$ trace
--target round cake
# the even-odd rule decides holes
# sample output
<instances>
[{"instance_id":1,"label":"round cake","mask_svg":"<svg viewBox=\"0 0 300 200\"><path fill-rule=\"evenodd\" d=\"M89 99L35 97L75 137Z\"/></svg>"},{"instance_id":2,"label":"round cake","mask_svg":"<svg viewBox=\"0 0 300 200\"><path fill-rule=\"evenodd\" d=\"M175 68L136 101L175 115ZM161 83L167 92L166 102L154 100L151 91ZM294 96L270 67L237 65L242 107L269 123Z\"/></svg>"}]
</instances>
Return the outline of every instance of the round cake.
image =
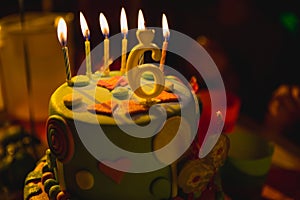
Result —
<instances>
[{"instance_id":1,"label":"round cake","mask_svg":"<svg viewBox=\"0 0 300 200\"><path fill-rule=\"evenodd\" d=\"M228 138L222 134L213 150L203 160L198 157L200 145L196 141L197 136L194 132L198 129L199 103L193 91L176 77L172 76L166 76L163 91L157 96L148 101L137 96L128 83L127 75L121 75L119 71L111 71L108 76L102 76L95 74L90 79L84 75L79 75L72 78L72 84L62 84L51 96L49 108L49 117L47 123L47 137L49 148L34 170L29 173L25 181L24 194L24 199L96 199L164 199L181 198L185 199L189 196L202 197L208 189L214 188L213 195L222 194L221 185L215 180L218 169L223 163L226 157L228 148ZM145 91L154 81L153 76L145 73L141 79ZM173 143L165 149L164 146Z\"/></svg>"},{"instance_id":2,"label":"round cake","mask_svg":"<svg viewBox=\"0 0 300 200\"><path fill-rule=\"evenodd\" d=\"M135 32L139 43L132 48L125 63L123 62L119 71L110 71L108 60L107 37L104 43L104 65L94 73L85 66L86 73L81 73L71 78L66 62L67 81L55 90L50 99L49 108L49 116L46 127L47 133L48 149L33 171L28 174L25 180L24 193L24 200L39 200L46 199L61 200L65 199L114 200L128 199L133 200L194 199L211 199L222 198L223 194L218 171L227 157L229 141L225 135L216 133L204 138L214 144L208 154L207 149L201 151L203 135L197 135L200 115L201 99L196 95L189 82L177 71L160 62L160 66L147 61L146 52L151 52L152 61L158 61L165 55L157 45L152 43L155 31L151 29L140 29ZM62 40L63 50L66 56L66 41ZM65 39L64 35L58 32L59 39ZM98 51L95 57L102 58ZM122 60L126 54L122 53Z\"/></svg>"}]
</instances>

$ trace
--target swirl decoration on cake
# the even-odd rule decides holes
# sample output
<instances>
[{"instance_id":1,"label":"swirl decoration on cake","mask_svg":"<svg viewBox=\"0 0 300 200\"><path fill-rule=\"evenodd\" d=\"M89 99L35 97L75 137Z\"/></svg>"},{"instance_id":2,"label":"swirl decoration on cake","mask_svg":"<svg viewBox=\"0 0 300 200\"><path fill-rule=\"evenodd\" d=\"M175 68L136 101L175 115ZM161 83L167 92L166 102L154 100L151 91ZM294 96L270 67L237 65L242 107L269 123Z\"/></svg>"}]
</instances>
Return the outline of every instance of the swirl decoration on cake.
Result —
<instances>
[{"instance_id":1,"label":"swirl decoration on cake","mask_svg":"<svg viewBox=\"0 0 300 200\"><path fill-rule=\"evenodd\" d=\"M57 115L53 115L47 119L47 139L49 147L51 151L57 158L57 159L63 163L67 163L72 157L74 153L74 143L72 135L68 125L67 124L65 120L61 117Z\"/></svg>"}]
</instances>

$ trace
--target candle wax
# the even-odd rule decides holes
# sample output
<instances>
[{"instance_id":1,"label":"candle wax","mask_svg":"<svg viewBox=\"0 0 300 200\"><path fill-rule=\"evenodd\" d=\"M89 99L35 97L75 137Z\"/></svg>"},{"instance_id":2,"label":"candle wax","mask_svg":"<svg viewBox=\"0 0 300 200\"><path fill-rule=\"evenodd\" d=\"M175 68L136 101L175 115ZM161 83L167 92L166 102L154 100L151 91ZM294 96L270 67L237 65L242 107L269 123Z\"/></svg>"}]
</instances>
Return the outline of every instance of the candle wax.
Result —
<instances>
[{"instance_id":1,"label":"candle wax","mask_svg":"<svg viewBox=\"0 0 300 200\"><path fill-rule=\"evenodd\" d=\"M92 72L91 67L91 63L90 48L90 43L87 39L85 42L85 46L86 60L86 74L90 79L91 77Z\"/></svg>"},{"instance_id":2,"label":"candle wax","mask_svg":"<svg viewBox=\"0 0 300 200\"><path fill-rule=\"evenodd\" d=\"M124 37L122 40L122 50L121 65L121 74L124 74L126 70L126 61L127 45L127 39Z\"/></svg>"},{"instance_id":3,"label":"candle wax","mask_svg":"<svg viewBox=\"0 0 300 200\"><path fill-rule=\"evenodd\" d=\"M160 63L160 67L159 67L162 72L164 71L164 66L166 55L167 48L168 44L169 43L165 40L163 43L162 52Z\"/></svg>"},{"instance_id":4,"label":"candle wax","mask_svg":"<svg viewBox=\"0 0 300 200\"><path fill-rule=\"evenodd\" d=\"M68 49L65 45L64 47L62 47L63 54L64 56L64 60L66 71L67 81L68 85L72 85L71 78L70 64L69 60Z\"/></svg>"},{"instance_id":5,"label":"candle wax","mask_svg":"<svg viewBox=\"0 0 300 200\"><path fill-rule=\"evenodd\" d=\"M109 39L106 37L104 40L104 68L105 68L104 72L103 72L105 76L108 76L110 71L109 66Z\"/></svg>"}]
</instances>

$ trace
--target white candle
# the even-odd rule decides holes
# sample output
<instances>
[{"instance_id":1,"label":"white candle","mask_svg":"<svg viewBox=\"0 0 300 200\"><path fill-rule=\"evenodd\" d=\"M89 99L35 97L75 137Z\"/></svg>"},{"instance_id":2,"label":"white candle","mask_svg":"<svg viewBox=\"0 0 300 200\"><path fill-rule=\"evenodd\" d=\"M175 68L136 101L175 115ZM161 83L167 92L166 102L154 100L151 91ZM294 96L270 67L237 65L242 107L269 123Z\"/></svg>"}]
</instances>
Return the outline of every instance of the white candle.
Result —
<instances>
[{"instance_id":1,"label":"white candle","mask_svg":"<svg viewBox=\"0 0 300 200\"><path fill-rule=\"evenodd\" d=\"M57 29L57 33L58 39L61 45L62 45L62 49L64 57L64 61L66 70L66 76L67 76L66 80L69 86L73 85L72 84L71 77L70 63L69 60L67 44L67 26L65 20L62 18L60 18L58 24Z\"/></svg>"},{"instance_id":2,"label":"white candle","mask_svg":"<svg viewBox=\"0 0 300 200\"><path fill-rule=\"evenodd\" d=\"M121 31L123 35L122 44L122 49L121 66L121 70L120 68L121 74L124 74L126 70L126 62L127 46L127 39L126 37L128 32L128 28L126 15L124 7L123 9L122 7L120 19Z\"/></svg>"},{"instance_id":3,"label":"white candle","mask_svg":"<svg viewBox=\"0 0 300 200\"><path fill-rule=\"evenodd\" d=\"M166 53L168 45L168 41L170 34L167 21L165 14L163 14L162 19L162 25L164 40L162 48L162 53L160 63L160 67L159 67L162 72L164 71L164 67L166 55Z\"/></svg>"},{"instance_id":4,"label":"white candle","mask_svg":"<svg viewBox=\"0 0 300 200\"><path fill-rule=\"evenodd\" d=\"M110 71L109 68L109 38L108 40L109 32L109 27L106 19L103 13L100 13L99 21L100 21L101 30L105 38L104 41L104 65L105 69L104 71L104 75L108 76Z\"/></svg>"},{"instance_id":5,"label":"white candle","mask_svg":"<svg viewBox=\"0 0 300 200\"><path fill-rule=\"evenodd\" d=\"M80 21L82 33L85 39L85 46L86 62L86 74L90 79L91 77L92 72L91 68L91 64L90 49L90 41L89 43L90 32L86 21L81 11L80 13Z\"/></svg>"}]
</instances>

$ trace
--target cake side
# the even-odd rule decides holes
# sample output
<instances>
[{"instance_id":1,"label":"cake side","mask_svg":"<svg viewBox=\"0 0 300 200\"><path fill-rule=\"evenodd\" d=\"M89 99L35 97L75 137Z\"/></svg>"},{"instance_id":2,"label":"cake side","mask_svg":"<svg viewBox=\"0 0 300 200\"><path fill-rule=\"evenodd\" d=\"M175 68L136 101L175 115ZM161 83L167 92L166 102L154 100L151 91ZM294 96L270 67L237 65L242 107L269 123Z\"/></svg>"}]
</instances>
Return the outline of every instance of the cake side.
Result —
<instances>
[{"instance_id":1,"label":"cake side","mask_svg":"<svg viewBox=\"0 0 300 200\"><path fill-rule=\"evenodd\" d=\"M193 117L199 112L199 103L190 89L177 79L173 77L167 77L168 84L173 89L167 88L163 91L169 94L179 94L180 99L171 99L159 96L152 111L144 110L139 104L129 104L129 106L137 106L137 111L128 115L123 111L117 110L114 117L114 105L122 105L131 98L137 101L141 100L134 96L121 94L115 95L114 90L97 85L100 79L88 81L80 76L74 78L78 81L74 86L62 85L52 95L49 108L49 118L47 124L47 136L49 147L44 160L44 167L39 167L36 171L40 171L37 180L42 183L42 187L36 193L31 190L24 195L25 200L35 198L40 199L45 197L44 192L52 199L125 199L147 199L151 200L160 199L186 198L191 195L201 197L211 185L216 186L214 193L222 193L221 186L215 183L215 175L227 156L228 141L226 136L221 136L213 151L204 159L198 159L199 145L195 143L193 134L191 130L198 126L198 118ZM110 151L103 140L108 139L112 144L121 149L138 155L150 152L151 158L146 160L136 161L130 157L120 156L119 151ZM132 135L127 133L126 130L135 130L135 125L146 126L151 122L153 135L147 137L147 132L139 132ZM136 165L150 166L154 163L161 167L146 172L132 173L129 169ZM183 133L173 148L164 154L157 153L173 140L179 130ZM176 160L167 163L168 158L173 156L186 145ZM166 120L163 124L158 114L162 109L166 111ZM118 72L112 72L112 76L103 78L106 82L117 76ZM132 91L125 85L117 88L123 88L129 95ZM93 146L101 150L93 153ZM189 108L190 116L185 113L187 108ZM112 166L121 166L122 170L117 169ZM107 113L110 109L112 113Z\"/></svg>"},{"instance_id":2,"label":"cake side","mask_svg":"<svg viewBox=\"0 0 300 200\"><path fill-rule=\"evenodd\" d=\"M87 143L97 145L94 138L99 137L99 123L101 127L101 130L110 141L119 148L136 153L147 153L154 151L155 136L151 137L142 137L146 133L141 132L141 137L136 137L129 134L122 130L123 126L130 130L134 130L136 125L146 125L152 123L152 132L159 132L163 125L160 117L158 117L157 112L144 111L131 114L131 120L128 115L121 112L116 122L116 116L91 111L89 108L98 103L114 101L119 105L127 101L131 98L138 102L141 101L134 94L127 85L123 86L128 92L127 98L119 98L114 95L114 90L110 90L104 87L97 86L100 80L96 79L88 83L80 84L71 87L66 84L63 85L55 91L51 98L50 105L50 113L48 123L48 141L51 151L57 158L58 181L62 190L66 190L77 197L84 199L87 195L90 199L97 199L105 197L107 199L119 199L125 196L131 199L159 199L171 197L172 176L172 168L167 164L157 170L141 173L129 173L116 170L102 163L89 152L85 145ZM180 123L182 107L194 105L199 106L194 102L189 102L183 105L177 100L162 99L155 104L159 113L161 109L166 111L167 120L177 117L175 121ZM166 78L172 86L173 91L181 94L182 98L191 99L191 94L190 89L174 78ZM106 152L104 157L101 157L101 161L118 163L123 162L123 165L130 165L131 159L119 155L118 152ZM161 165L160 161L153 152L152 159L139 164L147 166L147 162L156 162ZM64 101L65 96L73 94L73 101L71 106ZM89 135L89 138L93 138L83 144L82 137L79 132ZM99 79L110 81L114 76L118 76L117 72L112 72L113 76ZM191 125L197 119L187 119ZM59 147L58 141L63 144L64 148ZM197 113L197 107L192 110ZM75 99L82 98L79 102ZM173 93L171 90L165 93ZM167 136L159 136L162 138Z\"/></svg>"}]
</instances>

